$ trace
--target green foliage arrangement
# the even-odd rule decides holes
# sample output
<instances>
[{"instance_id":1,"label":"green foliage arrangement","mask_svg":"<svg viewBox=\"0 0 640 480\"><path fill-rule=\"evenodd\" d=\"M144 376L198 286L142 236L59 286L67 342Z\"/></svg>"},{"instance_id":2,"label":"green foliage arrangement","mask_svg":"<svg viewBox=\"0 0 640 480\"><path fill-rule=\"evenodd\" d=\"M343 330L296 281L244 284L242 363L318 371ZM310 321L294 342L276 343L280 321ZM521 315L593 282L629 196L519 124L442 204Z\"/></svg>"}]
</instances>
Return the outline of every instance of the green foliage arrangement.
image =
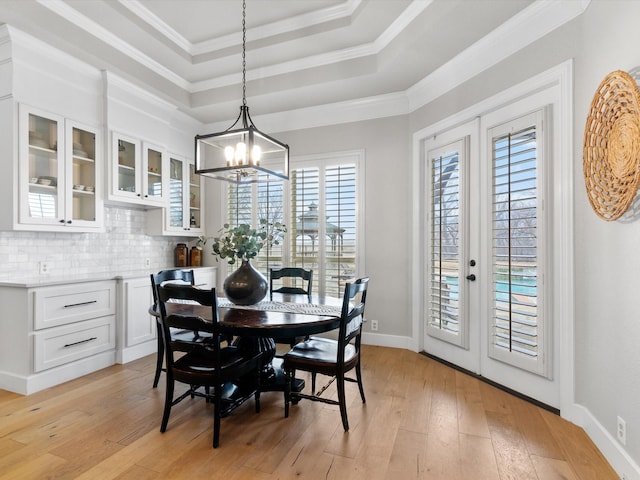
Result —
<instances>
[{"instance_id":1,"label":"green foliage arrangement","mask_svg":"<svg viewBox=\"0 0 640 480\"><path fill-rule=\"evenodd\" d=\"M287 230L285 225L279 222L269 222L265 219L260 219L258 228L253 228L247 224L242 224L232 227L228 224L224 224L221 235L213 238L213 254L222 259L227 259L228 264L233 265L239 260L242 261L256 257L261 250L266 245L271 246L279 244Z\"/></svg>"}]
</instances>

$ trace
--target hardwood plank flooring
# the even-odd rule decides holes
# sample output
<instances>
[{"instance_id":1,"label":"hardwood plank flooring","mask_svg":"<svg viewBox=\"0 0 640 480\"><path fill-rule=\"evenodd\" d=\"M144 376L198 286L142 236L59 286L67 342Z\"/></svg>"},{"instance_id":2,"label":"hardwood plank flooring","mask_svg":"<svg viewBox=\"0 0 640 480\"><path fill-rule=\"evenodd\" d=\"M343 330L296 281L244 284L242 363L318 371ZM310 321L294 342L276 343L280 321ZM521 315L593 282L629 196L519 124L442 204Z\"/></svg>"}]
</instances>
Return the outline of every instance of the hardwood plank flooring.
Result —
<instances>
[{"instance_id":1,"label":"hardwood plank flooring","mask_svg":"<svg viewBox=\"0 0 640 480\"><path fill-rule=\"evenodd\" d=\"M347 385L350 432L343 433L338 407L304 400L291 408L290 419L283 418L283 394L274 392L262 394L260 414L256 414L252 400L222 420L221 447L212 450L212 408L201 399L185 400L173 408L166 434L159 431L164 398L164 378L157 389L151 388L155 362L154 356L111 367L26 397L0 390L0 479L188 479L263 480L404 480L408 479L443 480L556 480L618 480L617 475L581 428L529 403L427 357L405 350L367 346L363 347L363 373L367 403L362 405L355 383ZM325 394L336 396L333 385Z\"/></svg>"}]
</instances>

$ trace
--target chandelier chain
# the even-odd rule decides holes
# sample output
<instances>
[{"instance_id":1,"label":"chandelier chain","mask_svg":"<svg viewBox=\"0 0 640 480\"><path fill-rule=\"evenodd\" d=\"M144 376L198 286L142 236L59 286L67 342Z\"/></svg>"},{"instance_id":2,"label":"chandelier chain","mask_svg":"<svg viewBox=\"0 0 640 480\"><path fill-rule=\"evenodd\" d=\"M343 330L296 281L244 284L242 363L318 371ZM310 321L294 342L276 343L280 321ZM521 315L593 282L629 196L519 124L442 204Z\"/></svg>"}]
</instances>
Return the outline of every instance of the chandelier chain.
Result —
<instances>
[{"instance_id":1,"label":"chandelier chain","mask_svg":"<svg viewBox=\"0 0 640 480\"><path fill-rule=\"evenodd\" d=\"M246 106L246 2L247 1L243 0L242 25L242 81L242 86L243 106L247 107Z\"/></svg>"}]
</instances>

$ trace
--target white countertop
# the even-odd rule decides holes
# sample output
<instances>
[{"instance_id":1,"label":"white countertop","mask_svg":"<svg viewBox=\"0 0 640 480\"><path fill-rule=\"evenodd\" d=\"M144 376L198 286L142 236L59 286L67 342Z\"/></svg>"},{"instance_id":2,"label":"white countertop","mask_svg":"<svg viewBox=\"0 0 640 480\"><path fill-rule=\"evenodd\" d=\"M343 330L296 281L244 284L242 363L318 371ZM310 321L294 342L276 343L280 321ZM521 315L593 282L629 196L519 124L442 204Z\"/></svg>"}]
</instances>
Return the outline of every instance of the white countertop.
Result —
<instances>
[{"instance_id":1,"label":"white countertop","mask_svg":"<svg viewBox=\"0 0 640 480\"><path fill-rule=\"evenodd\" d=\"M38 275L21 277L16 275L13 279L0 280L0 287L30 288L52 286L64 284L111 280L126 280L136 278L149 277L150 274L157 272L146 269L114 273L103 272L103 273L82 274L58 276L54 275ZM209 268L217 268L204 266L205 267L184 267L188 269ZM169 267L165 269L174 269L177 267Z\"/></svg>"}]
</instances>

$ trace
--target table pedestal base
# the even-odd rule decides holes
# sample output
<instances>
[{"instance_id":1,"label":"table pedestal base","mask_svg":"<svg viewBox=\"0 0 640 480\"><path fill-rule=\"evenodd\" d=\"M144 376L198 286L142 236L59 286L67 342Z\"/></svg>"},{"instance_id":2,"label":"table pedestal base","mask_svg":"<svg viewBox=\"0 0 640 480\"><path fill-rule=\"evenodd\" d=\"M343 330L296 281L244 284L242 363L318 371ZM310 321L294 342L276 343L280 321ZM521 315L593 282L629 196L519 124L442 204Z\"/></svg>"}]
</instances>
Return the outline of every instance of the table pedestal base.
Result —
<instances>
[{"instance_id":1,"label":"table pedestal base","mask_svg":"<svg viewBox=\"0 0 640 480\"><path fill-rule=\"evenodd\" d=\"M262 352L262 369L260 381L261 385L260 390L264 392L271 391L284 391L286 383L286 379L285 374L281 367L281 360L275 358L276 350L276 345L274 339L267 337L247 337L243 336L235 339L233 343L241 352L245 351L249 354L256 352ZM294 379L291 386L292 391L297 392L301 392L304 388L306 382L302 379Z\"/></svg>"}]
</instances>

